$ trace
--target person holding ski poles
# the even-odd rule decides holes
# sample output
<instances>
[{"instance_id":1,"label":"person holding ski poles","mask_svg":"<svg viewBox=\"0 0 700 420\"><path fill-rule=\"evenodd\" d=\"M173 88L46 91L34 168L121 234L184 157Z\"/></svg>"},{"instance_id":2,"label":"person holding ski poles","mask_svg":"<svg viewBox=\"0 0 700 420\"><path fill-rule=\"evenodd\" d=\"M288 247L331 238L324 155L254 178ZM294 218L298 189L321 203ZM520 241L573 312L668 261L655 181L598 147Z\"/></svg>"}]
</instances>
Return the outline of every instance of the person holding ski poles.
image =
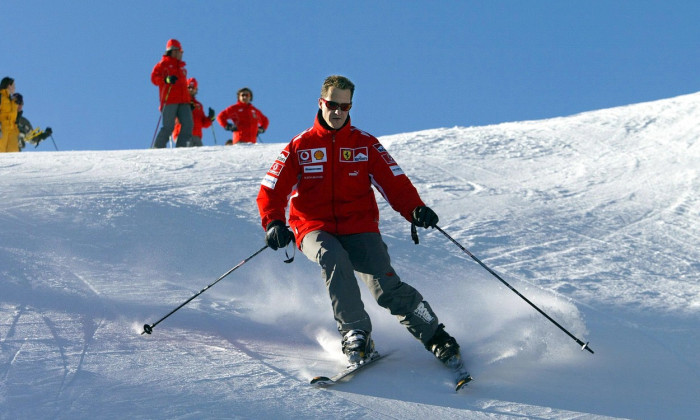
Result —
<instances>
[{"instance_id":1,"label":"person holding ski poles","mask_svg":"<svg viewBox=\"0 0 700 420\"><path fill-rule=\"evenodd\" d=\"M215 119L215 113L211 106L208 110L208 115L204 114L203 106L196 98L198 91L198 81L194 78L189 78L187 81L187 87L191 97L191 104L193 123L193 129L189 147L198 147L203 146L202 137L203 128L207 128L210 127ZM177 143L180 139L181 125L178 119L172 133L172 137Z\"/></svg>"},{"instance_id":2,"label":"person holding ski poles","mask_svg":"<svg viewBox=\"0 0 700 420\"><path fill-rule=\"evenodd\" d=\"M24 98L21 93L16 92L11 95L11 99L17 103L17 127L19 131L18 147L20 152L29 143L33 144L35 148L39 146L40 143L50 137L53 142L53 131L50 126L43 130L38 127L34 128L27 118L24 117ZM53 143L57 151L56 142Z\"/></svg>"},{"instance_id":3,"label":"person holding ski poles","mask_svg":"<svg viewBox=\"0 0 700 420\"><path fill-rule=\"evenodd\" d=\"M27 142L34 144L36 148L39 144L39 143L47 138L52 136L52 128L47 126L45 130L42 130L38 127L34 129L28 119L23 116L23 108L24 104L23 97L20 93L16 92L11 95L11 100L17 104L18 108L16 123L18 128L18 151L23 150Z\"/></svg>"},{"instance_id":4,"label":"person holding ski poles","mask_svg":"<svg viewBox=\"0 0 700 420\"><path fill-rule=\"evenodd\" d=\"M382 240L378 225L379 213L372 186L379 190L392 207L408 221L424 228L435 227L439 218L421 199L413 184L379 141L371 135L351 125L349 116L355 85L346 77L334 75L327 77L323 83L313 126L295 137L280 153L263 179L257 199L267 245L274 250L285 247L292 241L312 261L318 263L329 294L344 353L351 365L361 363L369 358L374 351L371 320L364 308L355 271L367 286L378 304L397 317L401 324L445 365L454 369L463 367L458 342L447 333L430 306L416 289L401 280L391 264L386 244ZM289 203L289 228L285 222L285 209Z\"/></svg>"},{"instance_id":5,"label":"person holding ski poles","mask_svg":"<svg viewBox=\"0 0 700 420\"><path fill-rule=\"evenodd\" d=\"M219 113L217 120L222 127L228 131L232 131L232 144L241 143L256 143L258 135L264 133L269 124L268 118L258 109L252 105L253 95L252 91L248 87L244 87L237 92L238 102L228 107Z\"/></svg>"},{"instance_id":6,"label":"person holding ski poles","mask_svg":"<svg viewBox=\"0 0 700 420\"><path fill-rule=\"evenodd\" d=\"M186 63L182 60L183 52L180 42L175 39L169 39L166 45L166 51L162 58L154 67L151 74L151 82L159 88L160 108L162 115L162 126L154 140L153 147L158 148L165 148L175 125L176 117L182 126L180 140L176 147L187 147L191 140L193 124L190 93L187 88L187 72L185 68Z\"/></svg>"}]
</instances>

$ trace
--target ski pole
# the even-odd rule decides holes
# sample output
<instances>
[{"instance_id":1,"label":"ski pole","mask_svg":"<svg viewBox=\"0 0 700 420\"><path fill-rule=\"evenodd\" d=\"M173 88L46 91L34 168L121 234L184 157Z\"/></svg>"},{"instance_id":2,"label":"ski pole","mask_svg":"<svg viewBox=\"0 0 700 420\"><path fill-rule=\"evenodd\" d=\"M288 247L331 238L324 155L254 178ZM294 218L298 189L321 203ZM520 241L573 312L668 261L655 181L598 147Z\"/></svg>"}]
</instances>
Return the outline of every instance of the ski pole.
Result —
<instances>
[{"instance_id":1,"label":"ski pole","mask_svg":"<svg viewBox=\"0 0 700 420\"><path fill-rule=\"evenodd\" d=\"M588 342L584 342L576 337L529 300L503 279L495 272L449 235L444 230L437 226L434 227L448 238L452 242L460 248L464 252L485 269L531 306L574 340L581 346L581 350L587 350L592 354L595 352L589 347Z\"/></svg>"},{"instance_id":2,"label":"ski pole","mask_svg":"<svg viewBox=\"0 0 700 420\"><path fill-rule=\"evenodd\" d=\"M147 334L151 334L154 327L184 306L197 297L234 271L267 248L269 247L266 245L260 249L250 256L245 259L225 273L221 276L215 281L207 286L187 300L159 320L152 324L151 325L147 324L144 325L144 330L140 335Z\"/></svg>"},{"instance_id":3,"label":"ski pole","mask_svg":"<svg viewBox=\"0 0 700 420\"><path fill-rule=\"evenodd\" d=\"M151 148L153 148L155 143L156 138L163 114L164 108L168 99L170 91L172 87L172 84L170 84L166 93L165 98L162 103L163 109L160 110L160 114L159 117L154 134L151 145Z\"/></svg>"},{"instance_id":4,"label":"ski pole","mask_svg":"<svg viewBox=\"0 0 700 420\"><path fill-rule=\"evenodd\" d=\"M53 143L56 150L57 152L58 150L58 149L55 141L52 135L50 135L50 139L51 138Z\"/></svg>"},{"instance_id":5,"label":"ski pole","mask_svg":"<svg viewBox=\"0 0 700 420\"><path fill-rule=\"evenodd\" d=\"M211 127L215 145L217 145L217 141L215 131L214 124L212 124Z\"/></svg>"}]
</instances>

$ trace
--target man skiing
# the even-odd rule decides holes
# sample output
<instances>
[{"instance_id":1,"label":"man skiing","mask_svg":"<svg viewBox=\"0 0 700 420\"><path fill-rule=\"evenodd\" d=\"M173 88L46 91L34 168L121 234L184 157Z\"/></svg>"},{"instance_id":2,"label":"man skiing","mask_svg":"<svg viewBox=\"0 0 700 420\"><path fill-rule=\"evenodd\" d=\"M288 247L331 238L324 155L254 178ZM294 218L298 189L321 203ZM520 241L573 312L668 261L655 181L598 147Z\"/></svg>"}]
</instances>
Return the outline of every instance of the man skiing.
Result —
<instances>
[{"instance_id":1,"label":"man skiing","mask_svg":"<svg viewBox=\"0 0 700 420\"><path fill-rule=\"evenodd\" d=\"M153 148L165 148L175 125L176 117L182 126L180 140L176 147L187 147L191 139L193 126L192 111L190 105L190 94L187 88L187 74L184 61L182 61L183 52L180 42L175 39L169 39L166 44L166 51L161 60L154 66L151 76L151 82L159 88L160 108L162 115L162 126L154 140Z\"/></svg>"},{"instance_id":2,"label":"man skiing","mask_svg":"<svg viewBox=\"0 0 700 420\"><path fill-rule=\"evenodd\" d=\"M219 124L227 130L233 132L232 137L232 144L241 143L256 143L258 135L264 133L269 124L268 118L258 109L252 105L253 95L252 91L248 87L243 87L237 92L238 102L221 111L217 117Z\"/></svg>"},{"instance_id":3,"label":"man skiing","mask_svg":"<svg viewBox=\"0 0 700 420\"><path fill-rule=\"evenodd\" d=\"M447 333L428 303L416 289L401 281L391 264L389 255L378 228L379 213L372 185L384 196L394 209L410 222L424 228L435 227L439 218L422 200L410 180L375 137L352 126L349 117L354 89L353 83L345 77L334 75L324 81L318 103L319 108L313 126L295 137L282 151L264 177L257 199L267 244L273 249L285 248L296 237L296 245L311 260L319 264L327 287L338 329L342 337L342 349L351 365L361 363L369 358L374 351L371 320L364 308L354 271L358 273L379 305L387 309L430 351L444 364L454 369L462 367L459 346L454 338ZM289 229L285 222L285 208L289 202Z\"/></svg>"}]
</instances>

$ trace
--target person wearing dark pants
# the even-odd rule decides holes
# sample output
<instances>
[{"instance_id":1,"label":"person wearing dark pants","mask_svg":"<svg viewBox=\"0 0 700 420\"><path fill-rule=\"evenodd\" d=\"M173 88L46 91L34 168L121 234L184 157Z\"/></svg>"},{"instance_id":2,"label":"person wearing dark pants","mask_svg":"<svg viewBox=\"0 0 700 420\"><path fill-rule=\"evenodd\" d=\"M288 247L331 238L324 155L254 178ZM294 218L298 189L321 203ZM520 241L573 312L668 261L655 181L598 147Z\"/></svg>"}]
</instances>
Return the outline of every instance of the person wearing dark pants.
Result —
<instances>
[{"instance_id":1,"label":"person wearing dark pants","mask_svg":"<svg viewBox=\"0 0 700 420\"><path fill-rule=\"evenodd\" d=\"M458 343L444 329L430 305L415 288L403 282L392 266L387 248L379 231L379 212L372 187L376 188L398 213L410 222L424 228L436 227L439 218L422 200L412 183L381 143L373 136L351 125L349 112L353 105L354 83L342 76L329 76L323 83L313 126L295 137L280 153L264 177L257 199L267 244L273 249L285 248L293 239L307 258L319 264L329 295L338 329L342 337L342 348L350 363L360 363L374 352L371 320L364 308L355 272L364 282L379 305L387 309L430 351L442 362L451 367L462 366ZM287 205L289 208L288 227L285 222Z\"/></svg>"},{"instance_id":2,"label":"person wearing dark pants","mask_svg":"<svg viewBox=\"0 0 700 420\"><path fill-rule=\"evenodd\" d=\"M186 63L182 60L183 52L180 42L171 38L166 45L166 51L161 60L154 66L151 76L151 82L159 88L159 94L162 125L154 140L153 147L158 148L165 148L172 133L177 119L181 125L181 135L177 147L185 147L190 144L193 126L193 122L190 93L187 88L187 72L185 68Z\"/></svg>"}]
</instances>

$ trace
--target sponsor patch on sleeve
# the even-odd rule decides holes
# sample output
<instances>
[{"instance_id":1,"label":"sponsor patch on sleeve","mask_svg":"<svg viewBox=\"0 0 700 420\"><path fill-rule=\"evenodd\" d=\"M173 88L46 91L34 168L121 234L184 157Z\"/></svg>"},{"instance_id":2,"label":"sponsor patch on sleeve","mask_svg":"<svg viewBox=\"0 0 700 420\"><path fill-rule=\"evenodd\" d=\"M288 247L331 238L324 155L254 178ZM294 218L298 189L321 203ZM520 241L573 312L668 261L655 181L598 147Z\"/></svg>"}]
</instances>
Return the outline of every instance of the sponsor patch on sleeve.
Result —
<instances>
[{"instance_id":1,"label":"sponsor patch on sleeve","mask_svg":"<svg viewBox=\"0 0 700 420\"><path fill-rule=\"evenodd\" d=\"M289 151L285 150L284 150L277 156L276 161L277 161L281 163L285 163L289 154Z\"/></svg>"},{"instance_id":2,"label":"sponsor patch on sleeve","mask_svg":"<svg viewBox=\"0 0 700 420\"><path fill-rule=\"evenodd\" d=\"M271 175L279 176L280 173L285 166L277 161L275 161L272 166L268 171L268 173L273 174Z\"/></svg>"},{"instance_id":3,"label":"sponsor patch on sleeve","mask_svg":"<svg viewBox=\"0 0 700 420\"><path fill-rule=\"evenodd\" d=\"M392 165L396 164L396 163L392 157L384 147L384 146L379 143L377 143L372 147L374 147L388 165Z\"/></svg>"},{"instance_id":4,"label":"sponsor patch on sleeve","mask_svg":"<svg viewBox=\"0 0 700 420\"><path fill-rule=\"evenodd\" d=\"M384 153L381 155L385 162L390 165L395 164L397 164L396 163L389 153Z\"/></svg>"},{"instance_id":5,"label":"sponsor patch on sleeve","mask_svg":"<svg viewBox=\"0 0 700 420\"><path fill-rule=\"evenodd\" d=\"M267 187L271 189L274 189L276 185L278 178L269 174L266 174L262 181L262 185Z\"/></svg>"},{"instance_id":6,"label":"sponsor patch on sleeve","mask_svg":"<svg viewBox=\"0 0 700 420\"><path fill-rule=\"evenodd\" d=\"M401 168L397 165L392 165L394 166L390 166L390 168L394 176L404 175L404 173Z\"/></svg>"}]
</instances>

